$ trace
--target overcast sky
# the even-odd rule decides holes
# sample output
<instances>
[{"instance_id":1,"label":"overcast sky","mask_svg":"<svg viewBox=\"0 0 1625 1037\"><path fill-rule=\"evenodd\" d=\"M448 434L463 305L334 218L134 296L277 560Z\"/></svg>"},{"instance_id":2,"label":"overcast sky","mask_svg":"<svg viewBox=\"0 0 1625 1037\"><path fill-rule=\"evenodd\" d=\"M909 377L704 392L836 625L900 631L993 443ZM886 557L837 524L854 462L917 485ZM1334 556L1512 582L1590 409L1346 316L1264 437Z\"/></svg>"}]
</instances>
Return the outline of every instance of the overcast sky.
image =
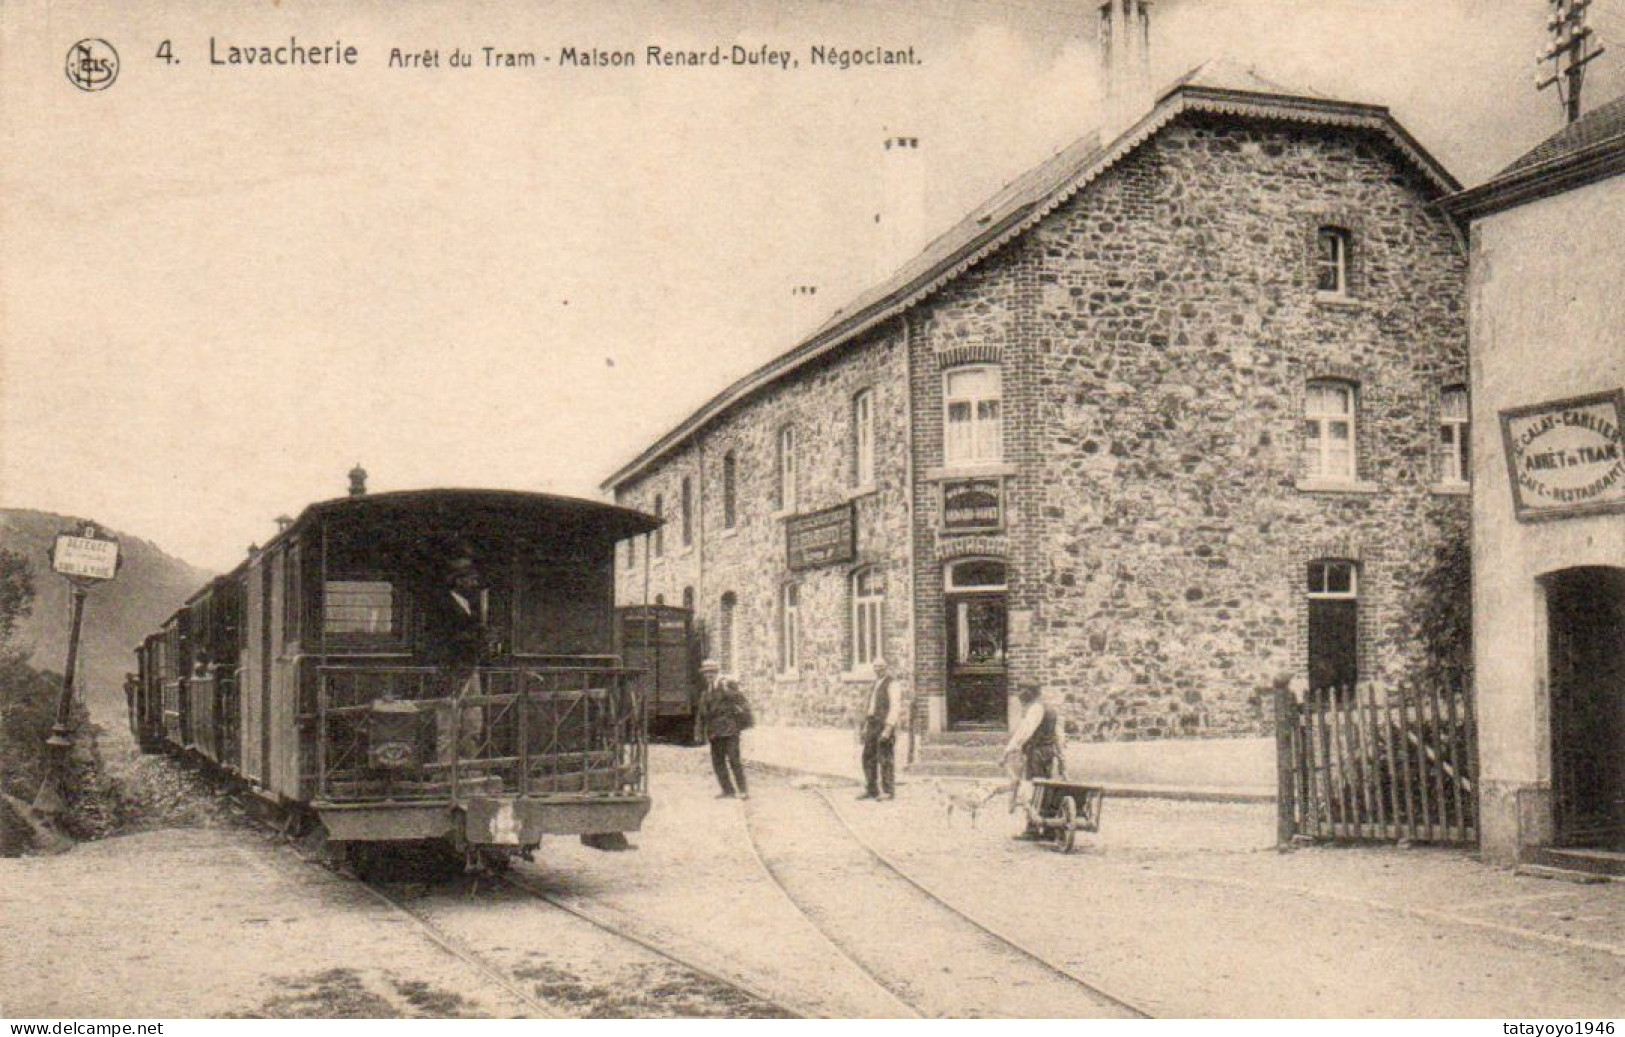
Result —
<instances>
[{"instance_id":1,"label":"overcast sky","mask_svg":"<svg viewBox=\"0 0 1625 1037\"><path fill-rule=\"evenodd\" d=\"M343 492L345 471L362 461L376 491L457 484L596 495L600 480L723 386L789 345L789 287L814 282L831 308L858 291L872 274L880 144L887 130L920 136L927 163L927 222L940 230L1007 180L1089 130L1097 118L1093 4L1050 0L797 0L496 4L266 3L228 15L197 5L7 1L0 9L0 249L0 503L85 515L153 541L194 563L225 570L272 532L274 516ZM1537 0L1163 0L1153 7L1153 67L1159 82L1215 56L1332 96L1384 104L1466 184L1478 182L1561 125L1557 99L1532 88L1546 5ZM734 45L791 49L801 69L560 69L559 48ZM280 42L355 44L356 68L211 67L207 48ZM553 58L533 70L389 70L388 50L489 46ZM1592 66L1588 108L1625 92L1625 0L1596 0L1591 23L1617 49ZM915 68L841 71L808 67L808 46L913 46L923 63ZM121 73L110 90L82 93L63 74L70 43L100 36L120 50ZM155 59L167 38L178 65Z\"/></svg>"}]
</instances>

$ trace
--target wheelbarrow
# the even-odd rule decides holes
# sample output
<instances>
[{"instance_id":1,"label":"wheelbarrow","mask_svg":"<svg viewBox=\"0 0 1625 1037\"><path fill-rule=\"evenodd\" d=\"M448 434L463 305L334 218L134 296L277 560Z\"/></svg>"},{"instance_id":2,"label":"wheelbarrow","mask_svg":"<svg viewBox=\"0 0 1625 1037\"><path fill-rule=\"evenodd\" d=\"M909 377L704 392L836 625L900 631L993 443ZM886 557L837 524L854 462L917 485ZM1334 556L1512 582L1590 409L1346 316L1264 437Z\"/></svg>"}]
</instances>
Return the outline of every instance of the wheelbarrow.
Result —
<instances>
[{"instance_id":1,"label":"wheelbarrow","mask_svg":"<svg viewBox=\"0 0 1625 1037\"><path fill-rule=\"evenodd\" d=\"M1064 780L1036 779L1032 783L1031 799L1026 808L1030 829L1043 839L1053 840L1055 849L1062 853L1070 853L1074 846L1077 831L1097 832L1099 828L1104 789Z\"/></svg>"}]
</instances>

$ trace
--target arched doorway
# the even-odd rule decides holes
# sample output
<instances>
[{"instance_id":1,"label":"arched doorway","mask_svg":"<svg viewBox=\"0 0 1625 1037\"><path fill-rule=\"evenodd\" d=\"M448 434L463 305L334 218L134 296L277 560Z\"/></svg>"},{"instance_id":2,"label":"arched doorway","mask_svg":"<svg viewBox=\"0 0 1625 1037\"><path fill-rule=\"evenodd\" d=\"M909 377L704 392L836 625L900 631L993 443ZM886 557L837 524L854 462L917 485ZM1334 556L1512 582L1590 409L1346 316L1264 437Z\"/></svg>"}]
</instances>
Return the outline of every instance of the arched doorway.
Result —
<instances>
[{"instance_id":1,"label":"arched doorway","mask_svg":"<svg viewBox=\"0 0 1625 1037\"><path fill-rule=\"evenodd\" d=\"M1007 638L1006 565L1001 559L973 558L948 563L944 575L947 662L946 717L949 729L1004 729L1007 725Z\"/></svg>"},{"instance_id":2,"label":"arched doorway","mask_svg":"<svg viewBox=\"0 0 1625 1037\"><path fill-rule=\"evenodd\" d=\"M1582 567L1557 572L1545 579L1548 629L1548 670L1551 705L1552 771L1556 842L1560 845L1625 849L1625 568Z\"/></svg>"}]
</instances>

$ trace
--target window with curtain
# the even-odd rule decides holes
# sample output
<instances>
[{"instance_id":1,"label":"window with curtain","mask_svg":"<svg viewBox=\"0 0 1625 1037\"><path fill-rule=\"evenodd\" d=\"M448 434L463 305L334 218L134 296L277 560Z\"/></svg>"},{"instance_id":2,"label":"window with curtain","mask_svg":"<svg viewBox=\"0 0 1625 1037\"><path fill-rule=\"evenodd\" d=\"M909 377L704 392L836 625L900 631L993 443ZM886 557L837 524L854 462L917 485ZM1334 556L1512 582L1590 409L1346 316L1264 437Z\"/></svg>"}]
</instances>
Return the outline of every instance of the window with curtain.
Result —
<instances>
[{"instance_id":1,"label":"window with curtain","mask_svg":"<svg viewBox=\"0 0 1625 1037\"><path fill-rule=\"evenodd\" d=\"M1330 481L1353 482L1356 476L1356 393L1353 384L1335 381L1314 381L1306 387L1304 422L1304 472L1309 478Z\"/></svg>"},{"instance_id":2,"label":"window with curtain","mask_svg":"<svg viewBox=\"0 0 1625 1037\"><path fill-rule=\"evenodd\" d=\"M946 463L951 465L1002 461L1002 376L999 367L987 365L953 369L944 373L944 446Z\"/></svg>"},{"instance_id":3,"label":"window with curtain","mask_svg":"<svg viewBox=\"0 0 1625 1037\"><path fill-rule=\"evenodd\" d=\"M852 479L854 487L865 487L873 485L875 476L874 397L872 390L865 389L854 396L852 402L852 440L853 454Z\"/></svg>"},{"instance_id":4,"label":"window with curtain","mask_svg":"<svg viewBox=\"0 0 1625 1037\"><path fill-rule=\"evenodd\" d=\"M871 668L876 660L882 657L882 629L884 606L884 583L877 569L871 566L856 570L850 577L851 623L851 654L853 670L861 671Z\"/></svg>"},{"instance_id":5,"label":"window with curtain","mask_svg":"<svg viewBox=\"0 0 1625 1037\"><path fill-rule=\"evenodd\" d=\"M1322 294L1344 296L1349 293L1349 277L1352 240L1350 232L1344 228L1333 226L1322 226L1317 233L1315 280L1317 291Z\"/></svg>"}]
</instances>

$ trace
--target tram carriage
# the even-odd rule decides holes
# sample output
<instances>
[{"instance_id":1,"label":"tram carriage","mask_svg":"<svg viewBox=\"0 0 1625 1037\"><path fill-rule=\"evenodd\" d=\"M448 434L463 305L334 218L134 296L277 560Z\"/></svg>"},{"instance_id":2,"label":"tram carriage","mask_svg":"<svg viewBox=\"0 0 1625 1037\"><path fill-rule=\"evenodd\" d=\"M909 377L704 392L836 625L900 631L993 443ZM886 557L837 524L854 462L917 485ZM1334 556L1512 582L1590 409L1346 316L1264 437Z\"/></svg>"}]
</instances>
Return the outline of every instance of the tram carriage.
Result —
<instances>
[{"instance_id":1,"label":"tram carriage","mask_svg":"<svg viewBox=\"0 0 1625 1037\"><path fill-rule=\"evenodd\" d=\"M231 573L207 584L138 649L133 728L157 730L166 749L184 750L233 775L292 815L321 825L330 844L358 859L394 844L435 842L455 847L471 863L502 863L510 853L528 854L547 835L577 835L590 845L609 845L640 826L648 811L644 706L631 670L622 667L614 652L613 553L619 540L652 531L659 520L615 506L548 495L499 491L429 490L351 496L312 505Z\"/></svg>"}]
</instances>

